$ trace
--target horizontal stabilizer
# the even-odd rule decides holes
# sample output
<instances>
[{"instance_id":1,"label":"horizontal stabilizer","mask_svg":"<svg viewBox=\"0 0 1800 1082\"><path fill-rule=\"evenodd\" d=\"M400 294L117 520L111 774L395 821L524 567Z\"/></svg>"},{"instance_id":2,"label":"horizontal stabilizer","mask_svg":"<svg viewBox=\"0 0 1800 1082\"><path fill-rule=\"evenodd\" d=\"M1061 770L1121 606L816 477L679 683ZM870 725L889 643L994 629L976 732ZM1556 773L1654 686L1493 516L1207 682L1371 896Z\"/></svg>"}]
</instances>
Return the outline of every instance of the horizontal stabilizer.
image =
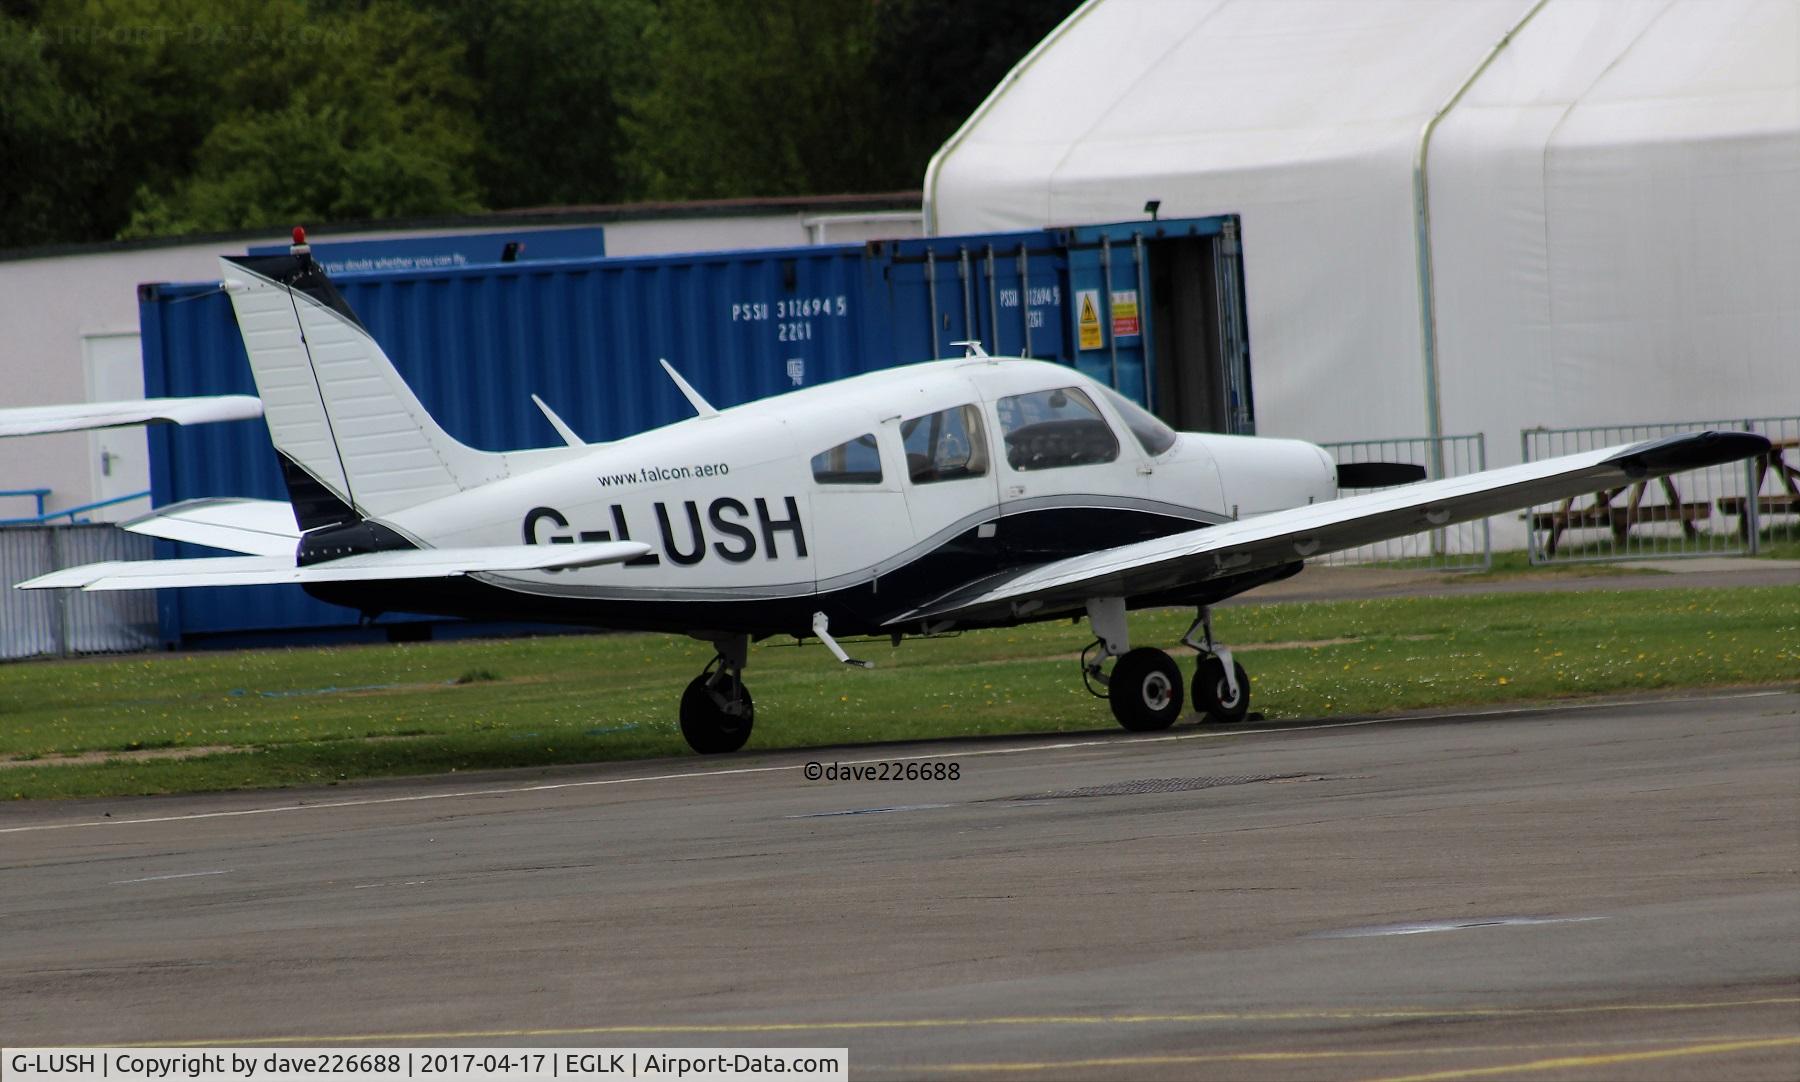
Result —
<instances>
[{"instance_id":1,"label":"horizontal stabilizer","mask_svg":"<svg viewBox=\"0 0 1800 1082\"><path fill-rule=\"evenodd\" d=\"M157 423L197 424L255 418L262 415L262 404L258 398L246 394L179 398L159 398L0 409L0 437L18 436Z\"/></svg>"},{"instance_id":2,"label":"horizontal stabilizer","mask_svg":"<svg viewBox=\"0 0 1800 1082\"><path fill-rule=\"evenodd\" d=\"M127 531L157 538L203 545L235 552L264 556L293 556L301 534L291 506L288 502L243 498L201 498L169 505L120 524Z\"/></svg>"},{"instance_id":3,"label":"horizontal stabilizer","mask_svg":"<svg viewBox=\"0 0 1800 1082\"><path fill-rule=\"evenodd\" d=\"M561 545L525 545L446 549L404 549L359 554L303 566L296 565L293 556L243 556L177 560L111 561L61 570L18 584L19 589L79 588L94 591L414 579L451 578L480 572L564 570L627 561L650 552L650 546L637 542L596 542Z\"/></svg>"}]
</instances>

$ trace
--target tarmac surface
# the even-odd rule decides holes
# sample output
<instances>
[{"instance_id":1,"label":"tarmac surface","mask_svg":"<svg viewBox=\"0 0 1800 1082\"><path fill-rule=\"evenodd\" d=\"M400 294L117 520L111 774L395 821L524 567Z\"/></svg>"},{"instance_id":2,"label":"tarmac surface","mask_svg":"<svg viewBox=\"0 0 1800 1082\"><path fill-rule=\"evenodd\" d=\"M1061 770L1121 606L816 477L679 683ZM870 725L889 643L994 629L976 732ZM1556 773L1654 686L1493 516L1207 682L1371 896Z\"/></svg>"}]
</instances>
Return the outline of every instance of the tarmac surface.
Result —
<instances>
[{"instance_id":1,"label":"tarmac surface","mask_svg":"<svg viewBox=\"0 0 1800 1082\"><path fill-rule=\"evenodd\" d=\"M302 792L0 806L0 1044L150 1043L848 1047L856 1078L1800 1078L1800 689L1231 729L1204 728L775 753L367 784ZM809 782L806 762L956 764L956 781Z\"/></svg>"}]
</instances>

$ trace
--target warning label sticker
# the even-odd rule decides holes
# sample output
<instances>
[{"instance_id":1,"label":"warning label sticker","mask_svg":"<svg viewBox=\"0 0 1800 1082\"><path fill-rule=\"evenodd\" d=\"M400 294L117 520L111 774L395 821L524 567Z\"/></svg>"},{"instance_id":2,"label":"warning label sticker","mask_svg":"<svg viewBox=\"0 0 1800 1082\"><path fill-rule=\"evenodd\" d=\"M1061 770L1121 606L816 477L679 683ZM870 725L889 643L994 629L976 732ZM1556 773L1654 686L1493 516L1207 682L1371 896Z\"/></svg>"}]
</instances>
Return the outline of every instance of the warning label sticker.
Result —
<instances>
[{"instance_id":1,"label":"warning label sticker","mask_svg":"<svg viewBox=\"0 0 1800 1082\"><path fill-rule=\"evenodd\" d=\"M1079 348L1083 350L1098 349L1104 347L1103 334L1099 312L1099 291L1095 289L1077 290L1078 316L1078 332Z\"/></svg>"},{"instance_id":2,"label":"warning label sticker","mask_svg":"<svg viewBox=\"0 0 1800 1082\"><path fill-rule=\"evenodd\" d=\"M1140 335L1140 329L1137 290L1116 290L1111 293L1112 332L1115 338Z\"/></svg>"}]
</instances>

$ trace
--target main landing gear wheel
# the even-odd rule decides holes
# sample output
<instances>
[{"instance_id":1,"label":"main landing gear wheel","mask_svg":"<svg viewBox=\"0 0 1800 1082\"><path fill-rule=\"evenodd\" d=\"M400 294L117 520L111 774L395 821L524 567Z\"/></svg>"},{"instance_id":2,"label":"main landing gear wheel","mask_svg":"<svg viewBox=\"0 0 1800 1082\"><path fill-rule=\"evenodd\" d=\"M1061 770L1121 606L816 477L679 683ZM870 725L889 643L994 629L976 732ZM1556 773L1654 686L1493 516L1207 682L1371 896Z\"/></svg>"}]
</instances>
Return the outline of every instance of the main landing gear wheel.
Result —
<instances>
[{"instance_id":1,"label":"main landing gear wheel","mask_svg":"<svg viewBox=\"0 0 1800 1082\"><path fill-rule=\"evenodd\" d=\"M1107 681L1109 704L1119 724L1127 730L1141 732L1166 729L1181 715L1183 703L1183 684L1179 670L1173 659L1163 651L1148 647L1133 649L1118 658Z\"/></svg>"},{"instance_id":2,"label":"main landing gear wheel","mask_svg":"<svg viewBox=\"0 0 1800 1082\"><path fill-rule=\"evenodd\" d=\"M692 749L702 755L734 752L742 748L749 738L753 727L754 707L751 695L738 673L709 666L709 670L692 680L682 695L679 714L681 732Z\"/></svg>"},{"instance_id":3,"label":"main landing gear wheel","mask_svg":"<svg viewBox=\"0 0 1800 1082\"><path fill-rule=\"evenodd\" d=\"M1237 689L1234 693L1225 678L1224 662L1217 655L1200 657L1193 681L1192 695L1195 708L1219 724L1234 724L1242 722L1248 716L1250 699L1250 686L1246 672L1240 664L1232 662Z\"/></svg>"}]
</instances>

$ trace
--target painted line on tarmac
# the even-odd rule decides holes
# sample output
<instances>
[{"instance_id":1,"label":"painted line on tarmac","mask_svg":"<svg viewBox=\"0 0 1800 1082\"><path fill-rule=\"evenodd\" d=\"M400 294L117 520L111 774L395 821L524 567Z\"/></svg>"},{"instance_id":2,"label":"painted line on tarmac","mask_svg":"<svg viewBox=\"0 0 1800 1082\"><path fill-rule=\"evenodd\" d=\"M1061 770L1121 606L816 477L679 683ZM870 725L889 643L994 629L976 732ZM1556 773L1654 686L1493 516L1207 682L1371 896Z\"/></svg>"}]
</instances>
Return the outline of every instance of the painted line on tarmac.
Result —
<instances>
[{"instance_id":1,"label":"painted line on tarmac","mask_svg":"<svg viewBox=\"0 0 1800 1082\"><path fill-rule=\"evenodd\" d=\"M847 765L976 758L1101 747L1124 748L1144 744L1268 735L1299 734L1358 727L1617 708L1649 704L1718 702L1793 695L1793 690L1783 689L1695 697L1532 705L1483 710L1368 718L1335 722L1120 738L1116 736L1082 741L1065 741L1019 747L972 749L835 761ZM139 818L90 820L0 828L0 835L68 829L115 827L339 809L533 793L596 787L762 774L802 770L803 762L773 766L694 770L660 774L343 800ZM792 754L809 754L804 749Z\"/></svg>"},{"instance_id":2,"label":"painted line on tarmac","mask_svg":"<svg viewBox=\"0 0 1800 1082\"><path fill-rule=\"evenodd\" d=\"M208 871L168 874L116 881L112 881L111 885L123 885L150 882L213 876L228 874L231 870L214 870Z\"/></svg>"},{"instance_id":3,"label":"painted line on tarmac","mask_svg":"<svg viewBox=\"0 0 1800 1082\"><path fill-rule=\"evenodd\" d=\"M1106 1015L1058 1015L751 1023L650 1024L390 1033L285 1035L269 1037L239 1036L117 1044L112 1047L184 1047L346 1043L366 1043L594 1036L644 1036L701 1034L770 1034L803 1032L920 1030L1042 1026L1072 1027L1306 1021L1409 1021L1645 1013L1691 1012L1800 1004L1800 996L1705 1002L1637 1003L1549 1007L1296 1009L1284 1011Z\"/></svg>"},{"instance_id":4,"label":"painted line on tarmac","mask_svg":"<svg viewBox=\"0 0 1800 1082\"><path fill-rule=\"evenodd\" d=\"M1501 926L1536 926L1601 921L1611 918L1602 915L1567 917L1496 916L1413 922L1348 928L1310 933L1307 938L1336 939L1403 936L1460 931Z\"/></svg>"},{"instance_id":5,"label":"painted line on tarmac","mask_svg":"<svg viewBox=\"0 0 1800 1082\"><path fill-rule=\"evenodd\" d=\"M1547 1071L1561 1071L1610 1066L1682 1057L1725 1054L1774 1048L1800 1046L1800 1035L1778 1038L1691 1045L1659 1050L1554 1058L1521 1063L1451 1070L1386 1078L1379 1082L1444 1082L1497 1075L1511 1075Z\"/></svg>"},{"instance_id":6,"label":"painted line on tarmac","mask_svg":"<svg viewBox=\"0 0 1800 1082\"><path fill-rule=\"evenodd\" d=\"M1467 1056L1498 1053L1544 1052L1562 1049L1640 1048L1647 1045L1667 1045L1671 1038L1657 1037L1508 1044L1432 1046L1382 1049L1338 1049L1102 1057L1049 1061L1003 1061L897 1065L858 1065L858 1072L883 1072L916 1075L922 1072L942 1072L962 1074L999 1073L1014 1074L1069 1071L1085 1069L1215 1064L1284 1064L1355 1060L1412 1059L1428 1056ZM1706 1038L1712 1044L1750 1044L1786 1040L1785 1036L1760 1035L1756 1036L1719 1036ZM1653 1050L1667 1054L1671 1049Z\"/></svg>"}]
</instances>

